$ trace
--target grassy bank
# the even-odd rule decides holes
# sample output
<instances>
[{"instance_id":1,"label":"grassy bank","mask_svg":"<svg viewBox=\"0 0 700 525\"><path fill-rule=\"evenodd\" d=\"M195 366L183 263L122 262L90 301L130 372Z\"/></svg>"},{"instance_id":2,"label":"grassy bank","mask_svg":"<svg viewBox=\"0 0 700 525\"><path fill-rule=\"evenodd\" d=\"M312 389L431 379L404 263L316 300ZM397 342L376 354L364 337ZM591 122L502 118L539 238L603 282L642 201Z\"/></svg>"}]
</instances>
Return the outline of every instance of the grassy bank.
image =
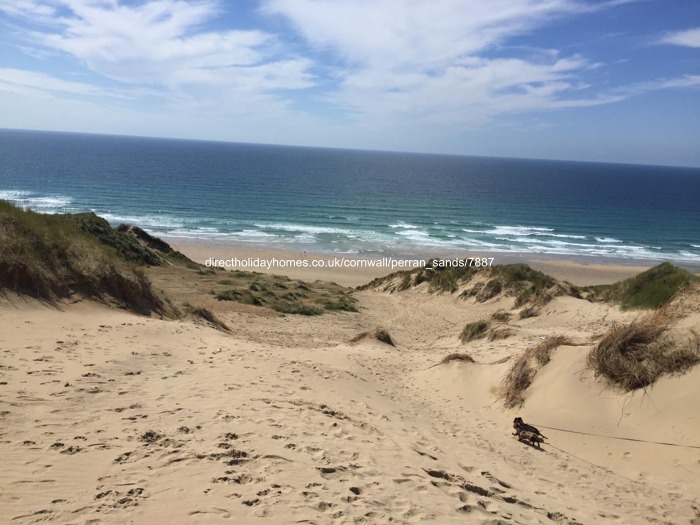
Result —
<instances>
[{"instance_id":1,"label":"grassy bank","mask_svg":"<svg viewBox=\"0 0 700 525\"><path fill-rule=\"evenodd\" d=\"M147 264L145 259L149 254L132 244L130 249L125 233L122 238L102 219L90 214L80 216L39 214L32 211L20 209L5 201L0 201L0 291L30 296L48 301L79 298L87 298L113 304L141 314L155 313L168 316L173 308L155 292L139 264ZM119 247L103 241L101 237L121 242ZM102 230L97 234L91 230L96 228ZM124 255L129 250L132 256Z\"/></svg>"}]
</instances>

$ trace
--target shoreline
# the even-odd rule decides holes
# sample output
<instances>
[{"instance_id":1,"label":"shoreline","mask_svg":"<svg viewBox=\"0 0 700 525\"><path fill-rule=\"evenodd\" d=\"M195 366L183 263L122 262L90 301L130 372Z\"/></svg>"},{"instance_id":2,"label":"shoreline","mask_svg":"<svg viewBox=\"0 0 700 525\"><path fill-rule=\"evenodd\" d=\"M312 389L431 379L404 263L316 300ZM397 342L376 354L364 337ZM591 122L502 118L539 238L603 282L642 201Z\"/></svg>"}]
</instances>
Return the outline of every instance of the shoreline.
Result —
<instances>
[{"instance_id":1,"label":"shoreline","mask_svg":"<svg viewBox=\"0 0 700 525\"><path fill-rule=\"evenodd\" d=\"M198 263L205 264L207 259L238 259L239 266L227 269L253 271L269 274L285 275L290 278L310 281L319 280L332 281L344 286L354 287L365 284L375 278L384 276L411 267L380 267L363 266L351 261L382 261L381 257L364 257L354 254L333 254L303 249L287 249L271 246L252 246L240 244L218 244L204 240L183 242L179 239L163 237L174 248ZM655 261L623 260L610 260L598 257L582 258L530 253L467 253L463 251L454 251L443 253L433 250L419 248L412 254L385 255L384 259L390 259L397 262L420 259L425 260L436 257L461 259L467 257L493 258L493 264L525 263L560 280L564 280L576 285L610 284L636 275L660 263ZM274 269L250 265L248 259L265 264L278 264ZM337 267L337 259L347 260L349 267ZM316 264L324 267L311 267L312 261Z\"/></svg>"}]
</instances>

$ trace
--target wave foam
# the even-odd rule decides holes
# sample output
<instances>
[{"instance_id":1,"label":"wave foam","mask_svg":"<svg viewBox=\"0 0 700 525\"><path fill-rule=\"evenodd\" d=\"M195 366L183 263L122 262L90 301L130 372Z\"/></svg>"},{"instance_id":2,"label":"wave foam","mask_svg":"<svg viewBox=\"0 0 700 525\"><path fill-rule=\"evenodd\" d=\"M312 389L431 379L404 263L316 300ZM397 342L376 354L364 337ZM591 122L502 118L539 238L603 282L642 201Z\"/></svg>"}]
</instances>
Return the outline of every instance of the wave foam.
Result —
<instances>
[{"instance_id":1,"label":"wave foam","mask_svg":"<svg viewBox=\"0 0 700 525\"><path fill-rule=\"evenodd\" d=\"M161 230L165 230L173 228L185 228L185 222L181 219L169 216L158 215L160 216L145 215L141 216L137 215L124 215L107 212L102 212L95 210L90 210L102 217L112 224L121 224L123 223L135 225L144 228L155 228Z\"/></svg>"},{"instance_id":2,"label":"wave foam","mask_svg":"<svg viewBox=\"0 0 700 525\"><path fill-rule=\"evenodd\" d=\"M489 235L527 235L548 234L555 230L552 228L517 226L500 226L496 225L490 230L482 232Z\"/></svg>"},{"instance_id":3,"label":"wave foam","mask_svg":"<svg viewBox=\"0 0 700 525\"><path fill-rule=\"evenodd\" d=\"M345 234L352 233L352 230L332 227L315 226L287 223L257 223L253 226L265 230L276 230L294 233L323 234Z\"/></svg>"},{"instance_id":4,"label":"wave foam","mask_svg":"<svg viewBox=\"0 0 700 525\"><path fill-rule=\"evenodd\" d=\"M0 190L0 200L6 200L10 201L30 195L30 192L18 190Z\"/></svg>"},{"instance_id":5,"label":"wave foam","mask_svg":"<svg viewBox=\"0 0 700 525\"><path fill-rule=\"evenodd\" d=\"M595 237L595 240L601 243L622 243L623 241L618 239L606 237Z\"/></svg>"},{"instance_id":6,"label":"wave foam","mask_svg":"<svg viewBox=\"0 0 700 525\"><path fill-rule=\"evenodd\" d=\"M73 201L72 197L61 195L55 195L43 196L34 192L19 190L0 190L0 200L6 200L24 209L36 209L44 212L53 211L60 211L69 206Z\"/></svg>"},{"instance_id":7,"label":"wave foam","mask_svg":"<svg viewBox=\"0 0 700 525\"><path fill-rule=\"evenodd\" d=\"M401 221L396 222L398 223L392 224L389 227L393 229L417 229L420 227Z\"/></svg>"}]
</instances>

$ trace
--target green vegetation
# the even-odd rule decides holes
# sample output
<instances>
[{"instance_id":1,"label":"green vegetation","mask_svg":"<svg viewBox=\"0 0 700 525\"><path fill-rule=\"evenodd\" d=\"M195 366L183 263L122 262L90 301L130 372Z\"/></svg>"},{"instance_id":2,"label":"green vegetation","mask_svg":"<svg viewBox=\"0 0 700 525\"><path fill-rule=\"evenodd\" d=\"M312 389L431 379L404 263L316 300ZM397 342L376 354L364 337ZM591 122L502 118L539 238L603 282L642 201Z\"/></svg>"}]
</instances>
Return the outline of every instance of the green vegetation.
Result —
<instances>
[{"instance_id":1,"label":"green vegetation","mask_svg":"<svg viewBox=\"0 0 700 525\"><path fill-rule=\"evenodd\" d=\"M407 272L404 276L401 283L398 288L397 290L400 291L404 291L410 288L412 284L412 278L411 274Z\"/></svg>"},{"instance_id":2,"label":"green vegetation","mask_svg":"<svg viewBox=\"0 0 700 525\"><path fill-rule=\"evenodd\" d=\"M460 339L462 343L466 343L485 336L487 330L489 326L488 321L480 320L467 324L463 330L460 335Z\"/></svg>"},{"instance_id":3,"label":"green vegetation","mask_svg":"<svg viewBox=\"0 0 700 525\"><path fill-rule=\"evenodd\" d=\"M484 302L490 299L495 297L501 293L503 289L503 285L500 280L496 279L491 279L482 287L476 297L478 302Z\"/></svg>"},{"instance_id":4,"label":"green vegetation","mask_svg":"<svg viewBox=\"0 0 700 525\"><path fill-rule=\"evenodd\" d=\"M116 228L112 228L106 220L91 212L87 213L61 215L63 220L74 223L83 232L90 235L101 243L114 248L120 255L124 259L139 265L152 266L178 265L193 268L200 267L181 253L174 250L165 242L149 234L140 228L123 224Z\"/></svg>"},{"instance_id":5,"label":"green vegetation","mask_svg":"<svg viewBox=\"0 0 700 525\"><path fill-rule=\"evenodd\" d=\"M284 314L295 314L311 316L331 312L357 312L356 299L349 295L345 289L332 283L307 283L281 276L267 275L250 272L230 272L230 278L218 281L218 284L227 286L229 288L215 293L216 300L225 301L233 301L243 304L266 307Z\"/></svg>"},{"instance_id":6,"label":"green vegetation","mask_svg":"<svg viewBox=\"0 0 700 525\"><path fill-rule=\"evenodd\" d=\"M82 214L78 216L46 215L20 209L5 201L0 201L0 289L52 301L76 296L113 303L130 310L144 314L154 312L166 315L172 314L174 310L169 304L155 293L143 271L136 266L137 249L131 250L129 243L113 245L103 239L121 239L106 222L92 214Z\"/></svg>"},{"instance_id":7,"label":"green vegetation","mask_svg":"<svg viewBox=\"0 0 700 525\"><path fill-rule=\"evenodd\" d=\"M358 311L354 304L346 300L339 300L334 302L330 301L323 303L324 309L328 311L335 311L356 312Z\"/></svg>"},{"instance_id":8,"label":"green vegetation","mask_svg":"<svg viewBox=\"0 0 700 525\"><path fill-rule=\"evenodd\" d=\"M229 290L215 294L216 300L225 301L234 301L243 304L258 306L262 306L264 304L249 290Z\"/></svg>"},{"instance_id":9,"label":"green vegetation","mask_svg":"<svg viewBox=\"0 0 700 525\"><path fill-rule=\"evenodd\" d=\"M603 285L584 288L581 290L589 292L588 300L595 301L619 303L622 309L655 309L666 303L674 296L690 284L699 281L698 277L687 271L669 263L663 263L631 278L611 285Z\"/></svg>"},{"instance_id":10,"label":"green vegetation","mask_svg":"<svg viewBox=\"0 0 700 525\"><path fill-rule=\"evenodd\" d=\"M515 308L528 304L542 306L556 296L565 295L580 297L578 289L569 283L560 282L552 277L532 268L525 264L513 264L489 266L454 266L434 264L432 259L425 268L407 271L397 272L385 277L376 279L358 289L380 289L391 292L400 292L424 283L429 283L429 291L433 293L455 293L461 288L460 298L465 299L473 298L478 302L484 302L502 295L515 297Z\"/></svg>"},{"instance_id":11,"label":"green vegetation","mask_svg":"<svg viewBox=\"0 0 700 525\"><path fill-rule=\"evenodd\" d=\"M458 288L461 283L469 281L481 268L466 266L448 266L434 265L432 260L428 262L427 268L432 269L419 269L414 281L416 286L422 282L429 282L431 292L443 292L454 293Z\"/></svg>"},{"instance_id":12,"label":"green vegetation","mask_svg":"<svg viewBox=\"0 0 700 525\"><path fill-rule=\"evenodd\" d=\"M454 293L461 289L460 298L484 302L500 296L515 297L514 308L527 307L521 311L521 319L538 314L540 308L556 297L564 295L596 301L620 304L623 309L651 309L660 307L693 282L700 282L700 277L669 263L663 263L635 277L610 285L579 287L563 282L521 263L481 267L433 265L432 259L425 268L399 272L377 279L357 289L380 289L391 292L400 292L427 282L431 293Z\"/></svg>"},{"instance_id":13,"label":"green vegetation","mask_svg":"<svg viewBox=\"0 0 700 525\"><path fill-rule=\"evenodd\" d=\"M529 301L541 299L547 290L559 284L557 280L552 277L521 263L521 264L498 265L492 267L492 279L500 284L502 288L516 296L515 306L518 307Z\"/></svg>"},{"instance_id":14,"label":"green vegetation","mask_svg":"<svg viewBox=\"0 0 700 525\"><path fill-rule=\"evenodd\" d=\"M137 238L112 228L106 220L90 212L63 216L64 219L73 223L83 232L88 234L104 244L113 248L120 254L122 258L137 264L151 266L157 266L163 264L162 259L155 253L140 244Z\"/></svg>"}]
</instances>

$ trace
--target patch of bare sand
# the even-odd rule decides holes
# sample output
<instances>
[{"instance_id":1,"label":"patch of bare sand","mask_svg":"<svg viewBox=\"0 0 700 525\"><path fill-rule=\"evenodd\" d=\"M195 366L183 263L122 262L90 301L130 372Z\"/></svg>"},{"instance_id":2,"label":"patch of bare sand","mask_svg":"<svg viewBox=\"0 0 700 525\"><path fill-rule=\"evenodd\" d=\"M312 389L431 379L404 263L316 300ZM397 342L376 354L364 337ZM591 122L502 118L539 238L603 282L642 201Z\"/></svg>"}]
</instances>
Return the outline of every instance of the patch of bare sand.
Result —
<instances>
[{"instance_id":1,"label":"patch of bare sand","mask_svg":"<svg viewBox=\"0 0 700 525\"><path fill-rule=\"evenodd\" d=\"M649 269L653 265L632 265L597 263L586 263L578 261L530 258L527 262L531 266L560 280L567 281L575 285L582 286L605 284L611 284L632 277Z\"/></svg>"},{"instance_id":2,"label":"patch of bare sand","mask_svg":"<svg viewBox=\"0 0 700 525\"><path fill-rule=\"evenodd\" d=\"M545 431L551 444L538 451L512 438L510 422L516 413L536 423L597 433L685 443L700 435L695 407L698 369L683 378L662 379L646 396L622 396L580 370L587 346L558 348L551 363L537 374L522 411L504 411L494 395L510 361L499 362L552 335L565 335L575 342L588 342L614 320L629 319L634 315L567 297L555 299L535 318L507 321L515 335L503 340L460 343L459 334L465 324L512 306L512 298L475 305L448 295L429 296L419 292L391 293L358 292L360 314L340 313L317 317L266 315L247 307L216 312L234 331L230 336L202 325L140 317L85 303L57 309L28 304L0 309L0 405L1 507L11 523L219 523L389 523L688 523L698 514L689 500L696 498L700 468L698 451ZM371 340L349 343L355 335L386 326L397 348ZM477 362L433 366L454 351L470 353Z\"/></svg>"}]
</instances>

